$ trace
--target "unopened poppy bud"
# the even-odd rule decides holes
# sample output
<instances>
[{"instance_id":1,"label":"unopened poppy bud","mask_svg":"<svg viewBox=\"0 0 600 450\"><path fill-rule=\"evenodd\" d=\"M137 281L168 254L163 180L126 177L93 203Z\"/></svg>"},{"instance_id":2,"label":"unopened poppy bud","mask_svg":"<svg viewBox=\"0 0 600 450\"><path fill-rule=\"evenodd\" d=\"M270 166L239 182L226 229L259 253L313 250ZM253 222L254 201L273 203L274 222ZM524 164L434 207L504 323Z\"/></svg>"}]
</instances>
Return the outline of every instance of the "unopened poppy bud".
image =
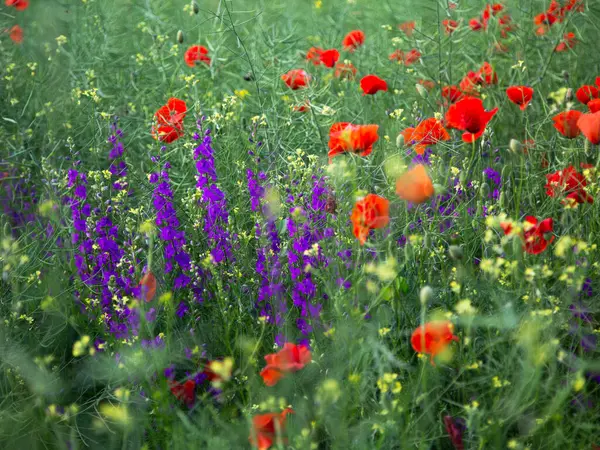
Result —
<instances>
[{"instance_id":1,"label":"unopened poppy bud","mask_svg":"<svg viewBox=\"0 0 600 450\"><path fill-rule=\"evenodd\" d=\"M396 141L396 145L398 148L402 148L404 145L404 135L401 133L397 135Z\"/></svg>"},{"instance_id":2,"label":"unopened poppy bud","mask_svg":"<svg viewBox=\"0 0 600 450\"><path fill-rule=\"evenodd\" d=\"M405 257L405 261L408 263L412 263L414 260L414 253L413 246L409 243L404 247Z\"/></svg>"},{"instance_id":3,"label":"unopened poppy bud","mask_svg":"<svg viewBox=\"0 0 600 450\"><path fill-rule=\"evenodd\" d=\"M418 93L421 97L425 98L427 95L427 91L424 86L423 86L420 84L416 84L415 86Z\"/></svg>"},{"instance_id":4,"label":"unopened poppy bud","mask_svg":"<svg viewBox=\"0 0 600 450\"><path fill-rule=\"evenodd\" d=\"M426 233L424 236L423 245L426 249L427 248L431 247L431 238L429 233Z\"/></svg>"},{"instance_id":5,"label":"unopened poppy bud","mask_svg":"<svg viewBox=\"0 0 600 450\"><path fill-rule=\"evenodd\" d=\"M422 287L419 294L419 298L422 305L424 305L428 304L431 300L433 296L433 289L429 286L425 286L423 287Z\"/></svg>"},{"instance_id":6,"label":"unopened poppy bud","mask_svg":"<svg viewBox=\"0 0 600 450\"><path fill-rule=\"evenodd\" d=\"M177 39L178 43L182 44L184 41L184 37L182 29L177 32Z\"/></svg>"},{"instance_id":7,"label":"unopened poppy bud","mask_svg":"<svg viewBox=\"0 0 600 450\"><path fill-rule=\"evenodd\" d=\"M449 254L452 260L461 260L463 257L463 250L461 246L455 245L450 245L449 248Z\"/></svg>"},{"instance_id":8,"label":"unopened poppy bud","mask_svg":"<svg viewBox=\"0 0 600 450\"><path fill-rule=\"evenodd\" d=\"M523 146L519 141L515 139L511 139L509 143L509 148L512 152L516 154L520 154L522 152Z\"/></svg>"},{"instance_id":9,"label":"unopened poppy bud","mask_svg":"<svg viewBox=\"0 0 600 450\"><path fill-rule=\"evenodd\" d=\"M198 14L199 11L199 7L197 2L195 1L197 0L192 0L192 9L194 13L194 14Z\"/></svg>"},{"instance_id":10,"label":"unopened poppy bud","mask_svg":"<svg viewBox=\"0 0 600 450\"><path fill-rule=\"evenodd\" d=\"M569 74L566 70L564 71L563 71L562 75L564 80L567 82L569 81Z\"/></svg>"},{"instance_id":11,"label":"unopened poppy bud","mask_svg":"<svg viewBox=\"0 0 600 450\"><path fill-rule=\"evenodd\" d=\"M513 240L512 244L513 248L513 254L518 257L520 258L522 254L523 246L522 240L520 238L516 237Z\"/></svg>"},{"instance_id":12,"label":"unopened poppy bud","mask_svg":"<svg viewBox=\"0 0 600 450\"><path fill-rule=\"evenodd\" d=\"M573 99L573 90L572 88L568 88L566 93L565 96L565 100L567 103L572 101Z\"/></svg>"},{"instance_id":13,"label":"unopened poppy bud","mask_svg":"<svg viewBox=\"0 0 600 450\"><path fill-rule=\"evenodd\" d=\"M490 192L490 188L488 184L484 182L484 183L481 184L480 189L481 198L485 198L484 199L488 198L488 196Z\"/></svg>"},{"instance_id":14,"label":"unopened poppy bud","mask_svg":"<svg viewBox=\"0 0 600 450\"><path fill-rule=\"evenodd\" d=\"M499 202L502 207L506 207L507 205L506 196L504 192L502 192L500 193Z\"/></svg>"}]
</instances>

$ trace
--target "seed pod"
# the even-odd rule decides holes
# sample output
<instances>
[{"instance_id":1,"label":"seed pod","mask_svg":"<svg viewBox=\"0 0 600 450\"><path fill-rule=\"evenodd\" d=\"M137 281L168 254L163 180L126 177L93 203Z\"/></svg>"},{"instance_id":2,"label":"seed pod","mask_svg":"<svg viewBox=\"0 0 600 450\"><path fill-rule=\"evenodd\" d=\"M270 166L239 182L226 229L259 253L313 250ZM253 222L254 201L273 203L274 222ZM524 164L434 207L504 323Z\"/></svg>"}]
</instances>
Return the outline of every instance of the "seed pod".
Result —
<instances>
[{"instance_id":1,"label":"seed pod","mask_svg":"<svg viewBox=\"0 0 600 450\"><path fill-rule=\"evenodd\" d=\"M449 248L449 254L452 260L461 260L463 257L463 250L461 246L455 245L450 245Z\"/></svg>"},{"instance_id":2,"label":"seed pod","mask_svg":"<svg viewBox=\"0 0 600 450\"><path fill-rule=\"evenodd\" d=\"M414 251L413 246L409 243L407 243L404 248L405 258L406 263L410 263L414 262Z\"/></svg>"},{"instance_id":3,"label":"seed pod","mask_svg":"<svg viewBox=\"0 0 600 450\"><path fill-rule=\"evenodd\" d=\"M421 288L419 295L419 299L422 305L424 305L428 304L431 300L433 296L433 289L429 286L425 286Z\"/></svg>"},{"instance_id":4,"label":"seed pod","mask_svg":"<svg viewBox=\"0 0 600 450\"><path fill-rule=\"evenodd\" d=\"M424 236L423 242L423 246L425 249L429 249L431 246L431 238L429 233L426 233Z\"/></svg>"},{"instance_id":5,"label":"seed pod","mask_svg":"<svg viewBox=\"0 0 600 450\"><path fill-rule=\"evenodd\" d=\"M192 9L195 15L199 13L199 8L198 4L196 0L192 0Z\"/></svg>"},{"instance_id":6,"label":"seed pod","mask_svg":"<svg viewBox=\"0 0 600 450\"><path fill-rule=\"evenodd\" d=\"M184 37L182 29L177 32L177 40L179 44L182 44L184 41Z\"/></svg>"},{"instance_id":7,"label":"seed pod","mask_svg":"<svg viewBox=\"0 0 600 450\"><path fill-rule=\"evenodd\" d=\"M336 212L337 207L337 203L335 195L331 193L329 193L326 200L325 211L330 214L335 214Z\"/></svg>"}]
</instances>

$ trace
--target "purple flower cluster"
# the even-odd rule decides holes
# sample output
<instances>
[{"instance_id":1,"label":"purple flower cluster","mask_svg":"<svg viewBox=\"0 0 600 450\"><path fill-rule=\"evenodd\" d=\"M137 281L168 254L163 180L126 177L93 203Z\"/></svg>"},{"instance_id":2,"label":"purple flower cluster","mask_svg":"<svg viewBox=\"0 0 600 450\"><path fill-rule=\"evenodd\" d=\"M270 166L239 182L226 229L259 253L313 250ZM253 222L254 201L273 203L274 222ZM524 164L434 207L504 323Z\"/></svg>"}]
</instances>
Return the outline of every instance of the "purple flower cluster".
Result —
<instances>
[{"instance_id":1,"label":"purple flower cluster","mask_svg":"<svg viewBox=\"0 0 600 450\"><path fill-rule=\"evenodd\" d=\"M110 162L109 171L118 180L113 183L113 188L118 191L125 189L127 187L127 183L123 179L127 174L126 162L122 159L124 151L124 147L121 141L119 139L123 136L122 132L118 127L118 120L116 117L111 127L112 134L109 136L108 141L112 146L108 156Z\"/></svg>"},{"instance_id":2,"label":"purple flower cluster","mask_svg":"<svg viewBox=\"0 0 600 450\"><path fill-rule=\"evenodd\" d=\"M36 221L37 217L35 213L35 208L38 202L36 190L28 175L22 174L12 169L10 172L0 172L0 205L3 216L7 218L14 235L21 228Z\"/></svg>"},{"instance_id":3,"label":"purple flower cluster","mask_svg":"<svg viewBox=\"0 0 600 450\"><path fill-rule=\"evenodd\" d=\"M212 258L215 263L219 263L225 260L231 261L233 260L230 236L227 227L229 219L226 200L224 194L216 184L217 177L213 152L211 145L212 142L209 129L207 129L203 136L202 141L194 150L194 158L198 175L197 183L196 187L202 192L201 202L204 206L206 211L203 229L207 236ZM199 135L195 133L194 138L196 140L201 139Z\"/></svg>"},{"instance_id":4,"label":"purple flower cluster","mask_svg":"<svg viewBox=\"0 0 600 450\"><path fill-rule=\"evenodd\" d=\"M502 186L501 174L490 167L483 170L484 175L486 175L487 179L493 183L493 190L488 194L488 198L492 199L497 201L500 196L500 189Z\"/></svg>"}]
</instances>

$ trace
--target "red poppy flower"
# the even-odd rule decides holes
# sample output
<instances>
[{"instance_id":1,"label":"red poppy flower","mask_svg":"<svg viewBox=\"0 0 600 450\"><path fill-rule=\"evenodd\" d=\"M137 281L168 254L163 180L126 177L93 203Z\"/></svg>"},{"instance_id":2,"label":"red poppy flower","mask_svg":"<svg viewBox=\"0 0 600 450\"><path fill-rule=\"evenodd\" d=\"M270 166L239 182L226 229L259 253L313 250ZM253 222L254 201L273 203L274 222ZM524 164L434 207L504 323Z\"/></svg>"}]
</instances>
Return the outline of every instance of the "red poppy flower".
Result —
<instances>
[{"instance_id":1,"label":"red poppy flower","mask_svg":"<svg viewBox=\"0 0 600 450\"><path fill-rule=\"evenodd\" d=\"M308 100L305 100L305 102L301 104L297 105L294 105L292 108L293 111L298 112L306 112L310 110L310 104Z\"/></svg>"},{"instance_id":2,"label":"red poppy flower","mask_svg":"<svg viewBox=\"0 0 600 450\"><path fill-rule=\"evenodd\" d=\"M471 97L465 97L451 105L446 114L446 122L448 127L463 130L462 138L464 142L472 143L482 135L487 125L491 119L497 112L498 108L488 111L484 109L482 99Z\"/></svg>"},{"instance_id":3,"label":"red poppy flower","mask_svg":"<svg viewBox=\"0 0 600 450\"><path fill-rule=\"evenodd\" d=\"M186 64L190 67L194 67L198 62L202 62L208 65L211 63L211 59L208 55L208 50L206 47L199 45L194 45L187 49L184 55L184 60Z\"/></svg>"},{"instance_id":4,"label":"red poppy flower","mask_svg":"<svg viewBox=\"0 0 600 450\"><path fill-rule=\"evenodd\" d=\"M323 50L320 56L320 60L325 66L329 68L333 68L338 60L340 55L338 50L336 49Z\"/></svg>"},{"instance_id":5,"label":"red poppy flower","mask_svg":"<svg viewBox=\"0 0 600 450\"><path fill-rule=\"evenodd\" d=\"M18 25L14 25L9 31L9 36L12 41L20 45L23 41L23 29Z\"/></svg>"},{"instance_id":6,"label":"red poppy flower","mask_svg":"<svg viewBox=\"0 0 600 450\"><path fill-rule=\"evenodd\" d=\"M575 110L571 110L566 112L562 112L558 114L553 117L553 124L556 129L564 136L570 139L576 138L580 134L580 130L577 125L578 120L582 114L581 112Z\"/></svg>"},{"instance_id":7,"label":"red poppy flower","mask_svg":"<svg viewBox=\"0 0 600 450\"><path fill-rule=\"evenodd\" d=\"M497 74L493 68L488 62L484 62L478 72L483 80L483 85L490 85L498 83L498 78Z\"/></svg>"},{"instance_id":8,"label":"red poppy flower","mask_svg":"<svg viewBox=\"0 0 600 450\"><path fill-rule=\"evenodd\" d=\"M534 17L534 24L539 26L542 25L550 26L554 24L557 20L556 16L550 13L540 13Z\"/></svg>"},{"instance_id":9,"label":"red poppy flower","mask_svg":"<svg viewBox=\"0 0 600 450\"><path fill-rule=\"evenodd\" d=\"M5 3L6 6L12 6L16 8L14 9L21 11L26 9L29 5L29 0L6 0Z\"/></svg>"},{"instance_id":10,"label":"red poppy flower","mask_svg":"<svg viewBox=\"0 0 600 450\"><path fill-rule=\"evenodd\" d=\"M342 41L342 45L344 50L352 52L364 44L365 38L365 33L360 30L353 30L346 35Z\"/></svg>"},{"instance_id":11,"label":"red poppy flower","mask_svg":"<svg viewBox=\"0 0 600 450\"><path fill-rule=\"evenodd\" d=\"M506 53L509 51L509 47L504 44L501 42L495 42L494 45L494 51L498 53Z\"/></svg>"},{"instance_id":12,"label":"red poppy flower","mask_svg":"<svg viewBox=\"0 0 600 450\"><path fill-rule=\"evenodd\" d=\"M196 382L193 380L187 380L182 384L175 381L169 380L170 390L175 397L179 400L186 404L189 408L193 407L196 399L195 392Z\"/></svg>"},{"instance_id":13,"label":"red poppy flower","mask_svg":"<svg viewBox=\"0 0 600 450\"><path fill-rule=\"evenodd\" d=\"M337 63L335 67L334 75L336 78L347 79L354 79L357 72L357 69L350 63Z\"/></svg>"},{"instance_id":14,"label":"red poppy flower","mask_svg":"<svg viewBox=\"0 0 600 450\"><path fill-rule=\"evenodd\" d=\"M311 362L312 358L310 350L305 345L298 345L291 343L285 343L283 348L277 353L265 355L265 359L267 364L260 374L267 386L274 386L285 374L299 371L307 364Z\"/></svg>"},{"instance_id":15,"label":"red poppy flower","mask_svg":"<svg viewBox=\"0 0 600 450\"><path fill-rule=\"evenodd\" d=\"M427 91L430 91L435 88L435 82L431 80L419 79L417 83L424 87Z\"/></svg>"},{"instance_id":16,"label":"red poppy flower","mask_svg":"<svg viewBox=\"0 0 600 450\"><path fill-rule=\"evenodd\" d=\"M592 85L584 85L579 88L576 92L576 99L583 104L587 105L590 100L599 98L600 94L598 88Z\"/></svg>"},{"instance_id":17,"label":"red poppy flower","mask_svg":"<svg viewBox=\"0 0 600 450\"><path fill-rule=\"evenodd\" d=\"M429 118L422 121L414 128L407 128L403 133L406 145L414 145L414 149L417 154L423 154L428 146L437 144L439 142L449 140L450 136L440 121L435 118Z\"/></svg>"},{"instance_id":18,"label":"red poppy flower","mask_svg":"<svg viewBox=\"0 0 600 450\"><path fill-rule=\"evenodd\" d=\"M158 125L157 127L153 127L152 132L154 138L159 140L162 142L170 143L178 139L183 136L183 119L186 117L187 107L184 101L176 98L170 98L167 103L156 111L155 118Z\"/></svg>"},{"instance_id":19,"label":"red poppy flower","mask_svg":"<svg viewBox=\"0 0 600 450\"><path fill-rule=\"evenodd\" d=\"M407 52L398 49L389 55L389 60L394 60L407 66L409 66L414 63L418 61L421 57L421 53L417 50L413 49Z\"/></svg>"},{"instance_id":20,"label":"red poppy flower","mask_svg":"<svg viewBox=\"0 0 600 450\"><path fill-rule=\"evenodd\" d=\"M555 236L552 236L547 240L544 235L553 231L553 219L549 218L545 219L538 223L537 217L527 216L524 222L524 250L530 254L538 254L544 251L547 247L547 245L553 242Z\"/></svg>"},{"instance_id":21,"label":"red poppy flower","mask_svg":"<svg viewBox=\"0 0 600 450\"><path fill-rule=\"evenodd\" d=\"M472 31L480 31L484 29L484 23L478 18L473 18L469 20L469 25Z\"/></svg>"},{"instance_id":22,"label":"red poppy flower","mask_svg":"<svg viewBox=\"0 0 600 450\"><path fill-rule=\"evenodd\" d=\"M416 25L415 21L407 21L409 22L405 22L398 25L398 28L406 34L406 36L411 37L414 31Z\"/></svg>"},{"instance_id":23,"label":"red poppy flower","mask_svg":"<svg viewBox=\"0 0 600 450\"><path fill-rule=\"evenodd\" d=\"M479 92L477 86L483 85L483 80L480 73L478 72L469 71L465 77L461 81L459 85L461 91L465 94L473 96L479 96Z\"/></svg>"},{"instance_id":24,"label":"red poppy flower","mask_svg":"<svg viewBox=\"0 0 600 450\"><path fill-rule=\"evenodd\" d=\"M386 81L382 79L375 75L369 74L371 75L367 75L360 80L360 86L363 91L363 95L373 95L380 91L387 91L388 89Z\"/></svg>"},{"instance_id":25,"label":"red poppy flower","mask_svg":"<svg viewBox=\"0 0 600 450\"><path fill-rule=\"evenodd\" d=\"M330 160L337 155L346 152L356 153L362 156L368 156L372 151L374 143L378 141L378 125L356 125L346 122L339 122L333 124L330 129L329 142L329 151L328 155Z\"/></svg>"},{"instance_id":26,"label":"red poppy flower","mask_svg":"<svg viewBox=\"0 0 600 450\"><path fill-rule=\"evenodd\" d=\"M547 181L545 186L546 194L551 197L555 197L558 195L565 195L565 198L577 203L593 203L593 199L584 189L587 185L585 177L572 166L570 166L565 169L546 175Z\"/></svg>"},{"instance_id":27,"label":"red poppy flower","mask_svg":"<svg viewBox=\"0 0 600 450\"><path fill-rule=\"evenodd\" d=\"M596 98L592 100L590 100L587 104L587 106L591 113L594 113L600 111L600 98Z\"/></svg>"},{"instance_id":28,"label":"red poppy flower","mask_svg":"<svg viewBox=\"0 0 600 450\"><path fill-rule=\"evenodd\" d=\"M532 88L525 86L510 86L506 91L509 100L519 106L521 110L525 110L528 105L532 99L534 91Z\"/></svg>"},{"instance_id":29,"label":"red poppy flower","mask_svg":"<svg viewBox=\"0 0 600 450\"><path fill-rule=\"evenodd\" d=\"M600 144L600 112L595 112L597 113L583 114L581 115L577 122L577 126L584 135L592 144L596 145Z\"/></svg>"},{"instance_id":30,"label":"red poppy flower","mask_svg":"<svg viewBox=\"0 0 600 450\"><path fill-rule=\"evenodd\" d=\"M277 432L281 433L285 426L286 418L287 414L295 413L291 408L287 408L280 413L271 413L256 415L252 418L253 426L252 431L249 437L249 440L252 445L258 448L258 450L268 450L273 444L277 436Z\"/></svg>"},{"instance_id":31,"label":"red poppy flower","mask_svg":"<svg viewBox=\"0 0 600 450\"><path fill-rule=\"evenodd\" d=\"M374 194L368 194L366 197L356 202L351 216L351 220L353 225L353 233L359 241L361 245L364 245L369 234L370 230L382 228L389 224L389 200Z\"/></svg>"},{"instance_id":32,"label":"red poppy flower","mask_svg":"<svg viewBox=\"0 0 600 450\"><path fill-rule=\"evenodd\" d=\"M295 90L307 87L308 83L310 80L310 76L305 70L301 69L293 69L281 76L281 78L287 86L293 90Z\"/></svg>"},{"instance_id":33,"label":"red poppy flower","mask_svg":"<svg viewBox=\"0 0 600 450\"><path fill-rule=\"evenodd\" d=\"M320 57L323 51L324 50L318 47L311 47L308 51L306 55L305 59L310 62L314 65L317 66L321 64L321 60Z\"/></svg>"},{"instance_id":34,"label":"red poppy flower","mask_svg":"<svg viewBox=\"0 0 600 450\"><path fill-rule=\"evenodd\" d=\"M459 22L451 19L446 19L442 21L442 22L445 32L446 35L451 35L453 32L457 30L459 26Z\"/></svg>"},{"instance_id":35,"label":"red poppy flower","mask_svg":"<svg viewBox=\"0 0 600 450\"><path fill-rule=\"evenodd\" d=\"M455 86L447 86L443 87L440 95L450 103L454 103L459 100L463 97L463 93Z\"/></svg>"},{"instance_id":36,"label":"red poppy flower","mask_svg":"<svg viewBox=\"0 0 600 450\"><path fill-rule=\"evenodd\" d=\"M434 192L434 187L432 181L428 175L424 166L419 164L399 177L396 183L396 194L402 199L417 204L423 203L433 196Z\"/></svg>"},{"instance_id":37,"label":"red poppy flower","mask_svg":"<svg viewBox=\"0 0 600 450\"><path fill-rule=\"evenodd\" d=\"M150 302L154 297L156 293L157 286L157 282L155 277L152 272L147 272L142 278L140 282L141 292L141 298L145 300L146 302Z\"/></svg>"},{"instance_id":38,"label":"red poppy flower","mask_svg":"<svg viewBox=\"0 0 600 450\"><path fill-rule=\"evenodd\" d=\"M516 30L516 26L514 25L513 24L512 19L510 15L506 14L507 15L502 16L498 21L500 28L500 33L503 38L507 38L509 33Z\"/></svg>"},{"instance_id":39,"label":"red poppy flower","mask_svg":"<svg viewBox=\"0 0 600 450\"><path fill-rule=\"evenodd\" d=\"M555 51L558 52L562 52L572 48L576 45L578 41L575 36L576 35L572 32L568 32L563 35L563 40L556 46Z\"/></svg>"},{"instance_id":40,"label":"red poppy flower","mask_svg":"<svg viewBox=\"0 0 600 450\"><path fill-rule=\"evenodd\" d=\"M433 358L437 355L443 352L452 341L458 342L459 338L453 334L454 327L452 323L448 321L433 321L428 322L414 330L411 339L411 343L412 347L416 352L430 355L432 365L435 365Z\"/></svg>"}]
</instances>

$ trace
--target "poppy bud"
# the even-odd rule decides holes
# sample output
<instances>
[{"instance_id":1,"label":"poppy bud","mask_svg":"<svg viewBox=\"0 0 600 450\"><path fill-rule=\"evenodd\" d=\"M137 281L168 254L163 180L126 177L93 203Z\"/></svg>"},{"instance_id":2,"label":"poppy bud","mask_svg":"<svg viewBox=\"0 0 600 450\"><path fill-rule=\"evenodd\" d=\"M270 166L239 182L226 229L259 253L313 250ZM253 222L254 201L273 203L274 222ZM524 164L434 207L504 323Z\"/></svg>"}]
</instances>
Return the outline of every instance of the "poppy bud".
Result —
<instances>
[{"instance_id":1,"label":"poppy bud","mask_svg":"<svg viewBox=\"0 0 600 450\"><path fill-rule=\"evenodd\" d=\"M178 43L182 44L184 41L184 37L182 29L177 32L177 39Z\"/></svg>"},{"instance_id":2,"label":"poppy bud","mask_svg":"<svg viewBox=\"0 0 600 450\"><path fill-rule=\"evenodd\" d=\"M573 90L572 88L568 88L566 93L565 96L565 100L567 103L572 101L573 99Z\"/></svg>"},{"instance_id":3,"label":"poppy bud","mask_svg":"<svg viewBox=\"0 0 600 450\"><path fill-rule=\"evenodd\" d=\"M404 247L405 255L405 260L407 263L415 261L414 260L414 253L413 246L409 243Z\"/></svg>"},{"instance_id":4,"label":"poppy bud","mask_svg":"<svg viewBox=\"0 0 600 450\"><path fill-rule=\"evenodd\" d=\"M427 249L427 248L431 247L431 238L429 233L424 234L423 247Z\"/></svg>"},{"instance_id":5,"label":"poppy bud","mask_svg":"<svg viewBox=\"0 0 600 450\"><path fill-rule=\"evenodd\" d=\"M197 0L192 0L191 5L192 5L192 9L194 13L194 14L198 14L199 10L199 7L197 2L195 1Z\"/></svg>"},{"instance_id":6,"label":"poppy bud","mask_svg":"<svg viewBox=\"0 0 600 450\"><path fill-rule=\"evenodd\" d=\"M254 80L254 76L253 76L252 72L247 72L243 77L245 81L250 81Z\"/></svg>"},{"instance_id":7,"label":"poppy bud","mask_svg":"<svg viewBox=\"0 0 600 450\"><path fill-rule=\"evenodd\" d=\"M562 74L563 76L563 80L564 78L565 82L568 82L569 81L569 74L565 69L565 72L564 70Z\"/></svg>"},{"instance_id":8,"label":"poppy bud","mask_svg":"<svg viewBox=\"0 0 600 450\"><path fill-rule=\"evenodd\" d=\"M509 143L509 147L512 152L516 154L520 154L523 148L523 146L520 142L515 139L511 139Z\"/></svg>"},{"instance_id":9,"label":"poppy bud","mask_svg":"<svg viewBox=\"0 0 600 450\"><path fill-rule=\"evenodd\" d=\"M521 238L515 237L512 241L513 250L513 254L519 258L517 259L521 259L522 255L523 245Z\"/></svg>"},{"instance_id":10,"label":"poppy bud","mask_svg":"<svg viewBox=\"0 0 600 450\"><path fill-rule=\"evenodd\" d=\"M449 254L452 260L461 260L463 257L463 250L461 246L455 245L450 245L449 248Z\"/></svg>"},{"instance_id":11,"label":"poppy bud","mask_svg":"<svg viewBox=\"0 0 600 450\"><path fill-rule=\"evenodd\" d=\"M425 98L427 95L427 91L424 86L423 86L420 84L416 84L415 86L418 93L421 97Z\"/></svg>"},{"instance_id":12,"label":"poppy bud","mask_svg":"<svg viewBox=\"0 0 600 450\"><path fill-rule=\"evenodd\" d=\"M433 296L433 289L429 286L426 286L422 287L419 294L419 298L422 305L425 305L429 303Z\"/></svg>"},{"instance_id":13,"label":"poppy bud","mask_svg":"<svg viewBox=\"0 0 600 450\"><path fill-rule=\"evenodd\" d=\"M507 205L506 196L504 192L501 192L500 195L499 199L499 203L502 207L506 207Z\"/></svg>"},{"instance_id":14,"label":"poppy bud","mask_svg":"<svg viewBox=\"0 0 600 450\"><path fill-rule=\"evenodd\" d=\"M480 189L481 198L488 198L488 196L490 192L490 188L488 184L484 182L484 183L481 184Z\"/></svg>"},{"instance_id":15,"label":"poppy bud","mask_svg":"<svg viewBox=\"0 0 600 450\"><path fill-rule=\"evenodd\" d=\"M401 133L397 135L396 141L396 145L398 148L402 148L404 145L404 135Z\"/></svg>"}]
</instances>

